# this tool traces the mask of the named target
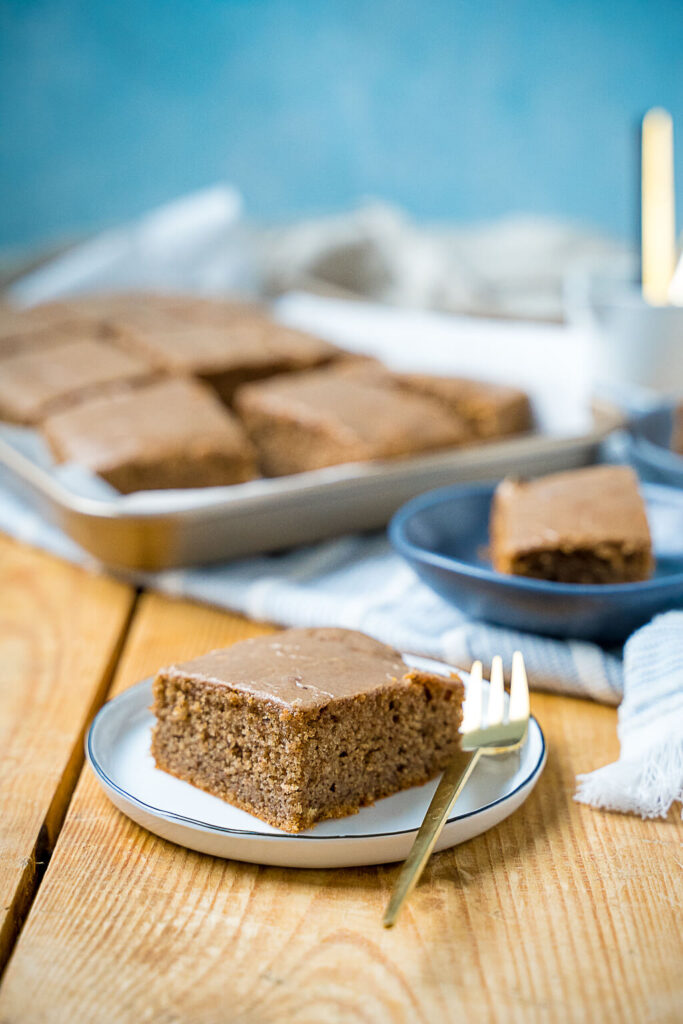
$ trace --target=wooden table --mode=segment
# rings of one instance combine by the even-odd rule
[[[514,816],[482,837],[435,856],[401,920],[392,932],[381,929],[380,915],[397,872],[396,866],[338,870],[286,870],[217,860],[178,848],[145,832],[112,808],[82,760],[83,729],[101,702],[167,662],[270,629],[233,615],[132,590],[0,537],[0,961],[6,967],[0,993],[0,1023],[180,1022],[266,1024],[353,1022],[360,1024],[500,1021],[603,1022],[683,1021],[683,825],[674,810],[665,823],[599,813],[573,802],[574,776],[616,756],[615,711],[586,702],[534,694],[533,709],[548,734],[548,766],[531,798]]]

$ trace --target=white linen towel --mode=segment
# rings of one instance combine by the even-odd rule
[[[623,673],[624,696],[618,711],[618,733],[621,747],[619,760],[590,773],[579,776],[576,800],[604,809],[639,814],[644,818],[665,817],[674,801],[683,802],[683,612],[673,611],[659,616],[632,636],[625,645]]]

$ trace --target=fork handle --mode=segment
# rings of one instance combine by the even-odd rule
[[[383,918],[383,926],[388,928],[394,925],[404,903],[415,887],[433,850],[450,813],[481,755],[481,747],[471,751],[461,751],[456,759],[444,772],[435,792],[410,852],[401,870]]]

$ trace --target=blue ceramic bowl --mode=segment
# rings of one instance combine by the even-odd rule
[[[646,502],[657,562],[655,576],[645,582],[608,585],[564,584],[502,574],[492,570],[487,554],[489,514],[495,483],[448,487],[427,493],[407,503],[394,515],[388,530],[393,546],[433,590],[465,613],[498,625],[557,637],[585,639],[606,644],[618,644],[657,613],[683,606],[683,493],[664,486],[645,485],[641,488]]]
[[[660,483],[683,489],[683,456],[671,450],[671,443],[674,419],[674,409],[669,405],[637,416],[630,422],[627,437],[627,455],[630,462],[638,472],[642,479],[655,483]]]

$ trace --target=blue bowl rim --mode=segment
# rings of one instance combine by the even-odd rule
[[[678,474],[683,474],[683,455],[682,455],[652,441],[639,434],[630,434],[628,443],[631,451],[644,462],[663,472]]]
[[[497,482],[450,485],[427,492],[407,502],[394,515],[389,523],[388,534],[391,543],[401,556],[412,562],[425,563],[432,567],[508,589],[562,596],[632,596],[638,593],[656,591],[683,584],[683,570],[663,578],[654,578],[643,581],[615,584],[571,584],[503,574],[491,568],[483,567],[432,551],[410,541],[406,535],[406,525],[417,513],[462,497],[493,495]],[[645,484],[641,482],[640,489],[646,499],[650,497],[655,500],[659,497],[680,504],[683,518],[683,493],[680,489],[660,484]]]
[[[668,402],[640,412],[631,418],[626,431],[628,447],[638,458],[661,471],[676,474],[683,474],[683,455],[666,446],[651,440],[643,432],[643,425],[654,416],[663,413],[672,413],[675,406]]]

